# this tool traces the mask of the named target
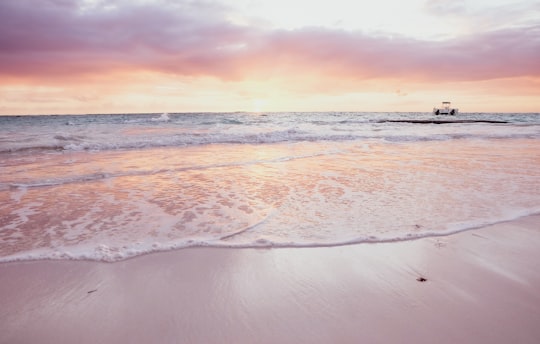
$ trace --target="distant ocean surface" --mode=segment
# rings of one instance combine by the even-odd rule
[[[111,114],[68,116],[0,116],[0,261],[47,259],[77,259],[116,261],[146,253],[195,246],[230,247],[306,247],[396,241],[450,234],[540,212],[540,114],[503,114],[487,113],[440,116],[424,113],[277,113]],[[394,122],[388,120],[487,120],[507,123],[459,123],[441,124]]]

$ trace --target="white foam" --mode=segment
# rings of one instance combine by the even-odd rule
[[[155,122],[166,122],[170,121],[170,118],[168,113],[162,113],[159,117],[150,119]]]
[[[63,151],[47,154],[32,151],[1,155],[3,172],[0,176],[0,191],[11,201],[0,205],[0,215],[4,221],[0,230],[0,261],[43,259],[80,259],[116,261],[147,253],[197,246],[228,247],[308,247],[396,241],[451,234],[539,212],[540,196],[533,186],[538,185],[537,125],[519,127],[497,126],[408,126],[355,121],[353,115],[310,114],[306,117],[284,116],[250,117],[244,113],[228,118],[211,115],[182,122],[182,116],[170,116],[166,122],[152,121],[166,116],[138,116],[135,123],[127,123],[129,116],[79,124],[66,127],[64,120],[60,137],[54,126],[38,133],[37,144],[63,144]],[[35,137],[28,135],[25,142],[15,143],[23,147]]]
[[[43,248],[35,249],[6,256],[0,258],[0,262],[8,262],[42,260],[86,260],[106,262],[115,262],[146,254],[170,251],[192,247],[241,248],[302,248],[329,247],[349,245],[398,242],[433,237],[441,237],[511,221],[531,215],[540,214],[540,209],[525,211],[510,217],[493,220],[478,220],[466,223],[452,225],[450,229],[442,231],[432,231],[416,233],[409,233],[397,236],[379,237],[375,236],[361,237],[331,242],[324,242],[308,241],[304,242],[284,241],[276,241],[266,238],[260,238],[250,242],[236,242],[218,240],[181,240],[165,243],[154,242],[144,243],[140,242],[120,247],[112,247],[104,244],[79,246],[75,247]]]
[[[171,117],[167,112],[157,116],[135,116],[111,117],[109,122],[102,117],[82,117],[70,119],[71,122],[81,122],[76,125],[66,126],[64,121],[48,126],[41,122],[35,127],[13,128],[18,135],[9,136],[0,149],[0,153],[31,151],[35,150],[66,151],[97,151],[162,147],[180,147],[213,144],[259,144],[297,142],[337,142],[375,140],[398,143],[474,139],[488,140],[497,139],[540,139],[540,126],[534,116],[520,118],[509,124],[470,124],[432,125],[393,123],[377,123],[382,117],[372,114],[337,114],[333,116],[326,114],[312,114],[313,118],[306,115],[288,116],[281,114],[261,118],[242,114],[204,115],[196,116],[178,115]],[[419,114],[408,114],[407,118],[430,118]],[[479,118],[473,116],[467,118]]]

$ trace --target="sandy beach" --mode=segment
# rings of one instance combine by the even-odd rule
[[[540,214],[516,220],[449,236],[402,242],[321,248],[240,249],[195,248],[147,255],[115,263],[103,263],[83,261],[46,261],[3,263],[0,268],[0,343],[344,343],[540,343],[540,250]]]
[[[0,0],[0,344],[169,344],[354,344],[363,343],[447,344],[540,344],[540,58],[540,8],[538,0],[456,1],[385,1],[143,0]]]

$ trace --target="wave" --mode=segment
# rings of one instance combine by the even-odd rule
[[[170,118],[168,113],[164,113],[159,116],[160,117],[151,118],[151,121],[158,122],[166,122],[170,121]]]
[[[511,215],[503,218],[488,220],[478,220],[455,225],[446,230],[434,231],[427,231],[419,233],[407,233],[397,236],[382,237],[372,236],[337,240],[330,242],[319,242],[315,241],[297,242],[272,240],[267,238],[258,238],[251,242],[236,242],[229,240],[258,225],[256,224],[231,235],[210,240],[187,239],[164,243],[145,243],[139,242],[128,245],[124,245],[120,248],[112,247],[102,243],[80,247],[71,247],[41,248],[0,257],[0,263],[23,261],[48,260],[81,260],[107,262],[112,263],[147,254],[169,251],[193,247],[229,248],[234,249],[242,248],[265,249],[334,247],[352,245],[383,243],[391,243],[430,238],[443,237],[513,221],[529,216],[540,216],[540,209],[536,208]]]
[[[141,176],[146,176],[162,174],[174,172],[197,171],[201,171],[216,168],[232,167],[247,166],[251,166],[259,164],[265,164],[280,163],[290,161],[337,154],[340,152],[336,151],[326,151],[313,154],[298,155],[281,157],[273,159],[262,159],[238,162],[221,163],[202,165],[197,165],[175,168],[137,171],[114,173],[102,173],[104,172],[56,178],[50,178],[41,180],[37,180],[29,182],[14,182],[7,184],[0,183],[0,190],[34,188],[73,184],[91,182],[108,179],[124,177]]]
[[[13,153],[24,153],[29,152],[27,153],[54,151],[62,151],[66,150],[64,146],[62,145],[55,144],[51,144],[49,145],[24,146],[23,147],[17,146],[16,147],[0,148],[0,154]]]
[[[186,114],[182,115],[163,113],[151,115],[106,115],[71,118],[77,125],[67,128],[63,119],[54,119],[60,122],[49,123],[50,119],[37,118],[34,127],[24,125],[24,130],[16,126],[8,130],[0,145],[0,154],[13,153],[60,151],[98,151],[139,149],[159,147],[180,147],[219,144],[262,144],[331,141],[339,142],[361,140],[377,140],[387,142],[407,142],[438,141],[470,139],[540,139],[540,126],[537,121],[520,122],[516,120],[510,123],[476,123],[485,119],[467,118],[459,121],[477,121],[473,123],[457,123],[441,125],[423,123],[433,121],[431,117],[400,116],[390,119],[374,115],[370,116],[315,114],[311,117],[306,115],[281,114],[265,117],[242,114],[231,116],[211,114]],[[502,118],[494,117],[497,122]]]
[[[225,134],[213,133],[205,134],[197,133],[168,136],[160,136],[140,138],[122,139],[112,138],[108,141],[92,141],[64,136],[56,136],[55,139],[64,143],[55,142],[48,145],[44,144],[33,146],[17,146],[0,149],[0,154],[13,153],[28,153],[54,151],[98,151],[121,150],[172,147],[181,147],[217,144],[264,144],[332,141],[339,142],[362,140],[376,140],[395,143],[409,142],[443,141],[469,139],[490,140],[495,139],[499,140],[510,139],[538,139],[539,135],[534,133],[494,134],[483,134],[483,135],[463,133],[422,135],[385,135],[353,134],[355,133],[322,135],[292,129],[287,130],[255,134]],[[374,133],[379,132],[374,129]]]
[[[96,173],[94,174],[82,175],[70,177],[58,178],[41,180],[37,181],[27,182],[18,182],[10,183],[5,186],[0,183],[0,190],[4,189],[19,188],[31,188],[53,186],[85,182],[89,182],[124,175],[129,175],[127,174],[120,174],[116,175],[107,173]]]

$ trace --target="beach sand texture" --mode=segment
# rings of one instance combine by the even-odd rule
[[[5,263],[0,265],[0,343],[345,343],[540,343],[540,250],[540,214],[516,220],[449,236],[390,243],[318,248],[251,249],[195,248],[146,255],[115,263],[79,261],[42,261]]]

